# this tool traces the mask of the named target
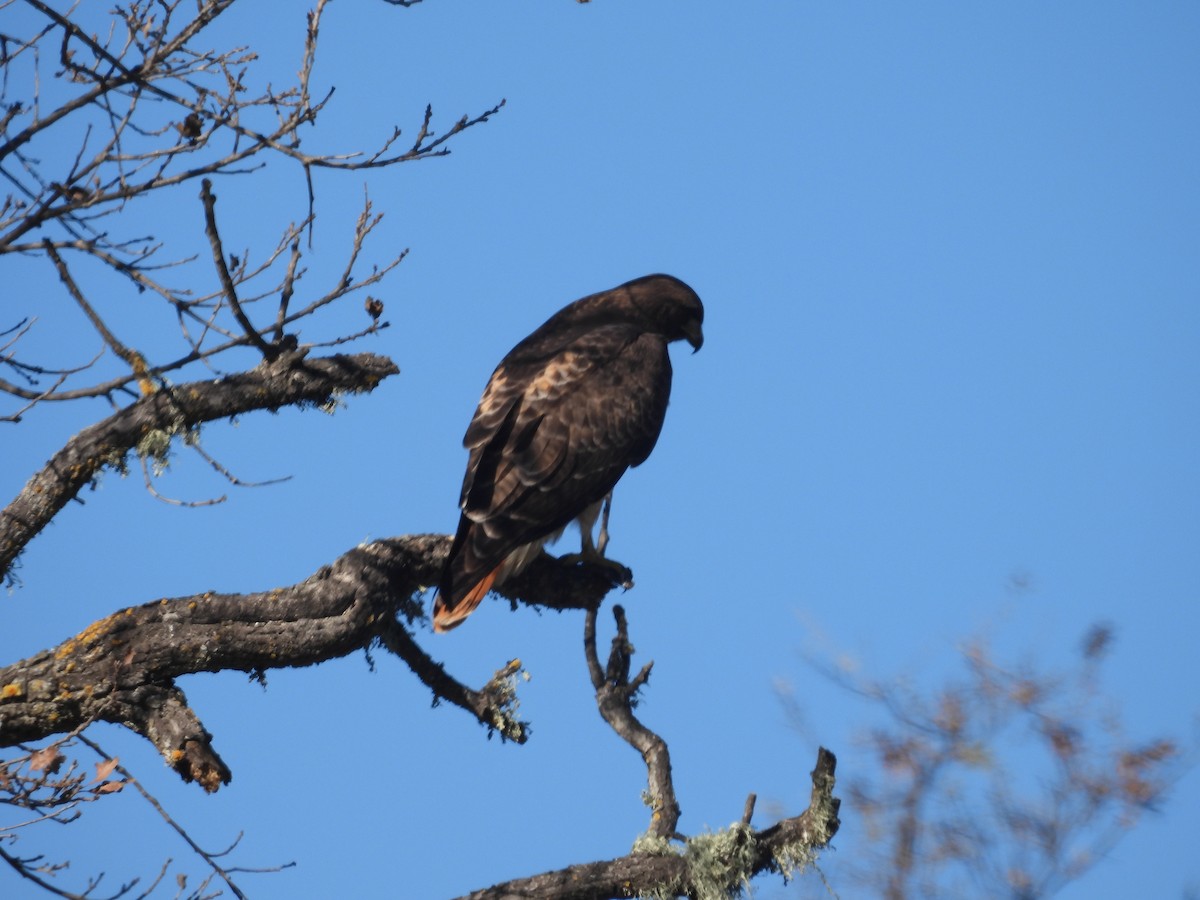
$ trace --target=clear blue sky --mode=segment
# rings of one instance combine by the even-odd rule
[[[222,506],[185,511],[153,501],[136,478],[108,477],[31,545],[0,629],[0,660],[31,655],[118,607],[209,589],[241,592],[295,582],[363,539],[453,528],[465,454],[459,441],[487,376],[504,351],[566,301],[652,270],[685,278],[706,301],[706,346],[698,356],[677,355],[674,399],[658,449],[616,492],[610,554],[634,568],[639,586],[625,598],[640,659],[657,662],[641,713],[670,743],[686,833],[736,820],[748,791],[760,795],[758,823],[804,808],[817,740],[839,753],[843,777],[870,763],[854,740],[873,719],[801,663],[801,648],[851,655],[873,674],[924,677],[951,669],[961,639],[990,626],[1007,653],[1065,665],[1093,620],[1113,622],[1118,639],[1106,686],[1136,735],[1194,739],[1200,662],[1200,6],[1187,3],[876,4],[623,2],[427,3],[406,11],[371,2],[332,4],[323,27],[317,81],[339,88],[314,135],[314,149],[370,149],[399,125],[412,134],[428,101],[442,126],[508,99],[500,116],[456,141],[453,156],[370,175],[370,196],[387,217],[369,251],[380,261],[404,246],[413,252],[380,291],[393,327],[363,347],[395,358],[403,374],[337,412],[249,416],[205,429],[206,447],[246,480],[293,475],[285,485],[236,492]],[[360,655],[307,670],[270,673],[266,691],[236,674],[192,678],[182,685],[235,775],[214,798],[177,783],[146,743],[109,728],[97,733],[209,848],[244,832],[240,864],[299,863],[283,875],[242,877],[253,897],[442,897],[557,866],[623,854],[647,822],[642,762],[597,717],[583,664],[579,615],[539,615],[490,603],[454,634],[424,641],[463,680],[476,685],[516,655],[533,675],[520,694],[535,735],[526,747],[502,746],[456,709],[436,708],[400,663],[378,652],[374,674]],[[1179,897],[1199,890],[1200,775],[1192,771],[1167,805],[1063,898]],[[59,837],[78,875],[104,868],[115,882],[187,855],[132,793],[105,800]],[[229,244],[265,254],[283,225],[304,215],[304,183],[295,170],[217,183]],[[21,427],[0,426],[4,502],[69,435],[104,413],[100,405],[35,411]],[[221,32],[253,44],[279,82],[297,67],[304,13],[250,2],[228,14]],[[307,282],[313,292],[336,277],[365,178],[319,177],[317,241]],[[203,463],[180,453],[163,492],[195,499],[226,491]],[[145,298],[98,279],[109,316],[152,334]],[[175,198],[168,237],[201,247],[200,204],[190,186]],[[52,279],[13,262],[4,310],[13,319]],[[772,690],[777,678],[795,684],[812,734],[797,733]],[[857,852],[853,808],[825,870]],[[763,881],[762,897],[820,894]],[[0,31],[30,14],[20,4],[0,12]],[[0,873],[0,894],[27,897],[26,888]],[[1033,585],[1018,598],[1005,588],[1015,572]],[[67,309],[56,294],[42,313],[50,323]],[[38,346],[72,351],[52,332]]]

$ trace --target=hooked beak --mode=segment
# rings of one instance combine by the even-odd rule
[[[686,323],[682,329],[684,336],[690,345],[694,348],[693,353],[698,352],[702,347],[704,340],[701,325],[698,321],[693,320]]]

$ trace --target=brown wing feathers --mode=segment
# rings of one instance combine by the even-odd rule
[[[664,418],[671,382],[667,343],[684,337],[699,349],[703,309],[697,296],[685,284],[667,276],[649,276],[567,306],[509,352],[493,374],[463,440],[470,453],[460,500],[462,514],[435,601],[434,627],[441,632],[461,623],[492,587],[534,556],[542,543],[607,494],[627,469],[644,461],[655,444]]]

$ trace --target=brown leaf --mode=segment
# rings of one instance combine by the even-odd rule
[[[119,757],[113,757],[113,758],[96,764],[96,775],[92,782],[101,782],[106,780],[112,774],[119,762]]]
[[[59,752],[57,744],[49,746],[32,752],[29,759],[30,770],[35,772],[44,770],[48,774],[56,773],[65,757]]]
[[[93,789],[96,794],[103,794],[112,793],[121,791],[127,782],[123,780],[119,781],[109,781],[104,783]]]

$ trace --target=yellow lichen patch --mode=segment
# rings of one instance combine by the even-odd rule
[[[6,699],[18,697],[22,696],[23,692],[22,686],[16,682],[5,684],[0,690],[0,698]]]
[[[176,764],[182,760],[184,756],[183,750],[179,749],[175,749],[170,752],[169,757],[171,763]]]
[[[83,645],[91,644],[106,634],[115,618],[119,615],[130,612],[126,610],[114,614],[98,621],[89,626],[73,638],[64,642],[56,651],[56,658],[61,659],[73,654]]]

